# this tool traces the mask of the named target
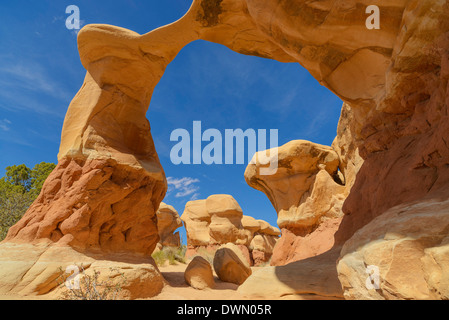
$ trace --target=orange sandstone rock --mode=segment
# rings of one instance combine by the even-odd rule
[[[214,288],[215,284],[212,268],[207,260],[200,256],[196,256],[189,264],[186,269],[184,275],[186,282],[191,286],[196,289],[201,290],[208,288]]]
[[[191,201],[186,204],[185,210],[181,217],[186,227],[188,251],[186,255],[190,257],[200,253],[200,251],[205,251],[212,255],[222,244],[231,243],[237,245],[245,256],[249,264],[253,263],[252,252],[259,254],[256,265],[267,262],[271,257],[272,251],[277,239],[280,235],[280,231],[263,220],[257,220],[251,217],[243,215],[242,209],[234,198],[229,195],[213,195],[204,200],[199,200]],[[258,238],[257,242],[252,242],[256,236]]]
[[[179,232],[174,233],[176,229],[177,229],[183,226],[182,222],[177,211],[171,206],[161,202],[158,211],[156,212],[157,220],[157,226],[160,239],[160,244],[163,246],[176,247],[180,247],[181,243]]]
[[[246,260],[243,256],[239,248],[234,244],[228,243],[216,251],[213,262],[213,266],[215,271],[217,275],[222,281],[234,283],[240,285],[250,276],[252,272],[250,267]]]
[[[439,222],[444,213],[432,210],[444,204],[444,199],[435,199],[429,210],[418,210],[411,202],[421,199],[424,207],[429,200],[425,196],[447,189],[449,182],[448,114],[449,44],[449,9],[445,1],[415,0],[379,1],[382,25],[380,31],[365,28],[366,5],[363,1],[247,0],[194,0],[188,13],[178,21],[143,35],[121,28],[103,25],[88,25],[79,32],[78,41],[81,61],[87,72],[84,83],[70,105],[64,123],[57,167],[45,183],[42,193],[0,246],[2,272],[1,293],[14,291],[39,295],[50,290],[49,282],[54,275],[54,262],[62,258],[53,248],[68,248],[84,255],[79,261],[89,260],[87,254],[118,255],[149,256],[159,240],[155,214],[166,192],[166,181],[151,137],[149,121],[145,118],[153,90],[169,64],[187,43],[199,39],[220,43],[237,52],[288,62],[298,62],[320,82],[343,100],[342,118],[332,148],[302,142],[297,154],[294,147],[284,154],[280,172],[283,181],[270,181],[271,188],[261,190],[269,196],[279,216],[280,226],[301,237],[310,235],[329,219],[343,218],[336,234],[334,247],[325,253],[280,267],[269,267],[248,278],[240,290],[263,292],[270,288],[280,294],[312,294],[325,297],[341,297],[336,269],[340,248],[347,240],[338,269],[345,296],[352,298],[372,296],[357,284],[362,272],[358,263],[365,259],[382,262],[378,258],[392,243],[397,244],[389,285],[382,288],[382,297],[397,298],[444,297],[448,268],[437,268],[447,262],[445,250],[426,240],[447,236],[447,230],[425,229],[430,220]],[[227,214],[214,217],[214,236],[223,235],[247,244],[252,231],[236,225]],[[410,277],[418,284],[413,288],[406,288],[398,273],[406,265],[421,272]],[[395,240],[381,233],[390,227],[380,219],[391,219],[393,230],[420,240],[410,241]],[[205,199],[199,211],[198,225],[212,225],[212,218],[208,213]],[[196,231],[195,239],[205,244],[215,241],[208,231]],[[404,204],[401,218],[391,212]],[[158,282],[156,273],[147,270],[146,275]],[[357,230],[365,229],[373,235],[360,236]],[[248,175],[255,186],[257,174]],[[398,220],[408,224],[397,228]],[[299,164],[301,157],[309,167]],[[18,257],[14,262],[8,256]]]

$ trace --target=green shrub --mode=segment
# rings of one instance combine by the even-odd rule
[[[185,254],[186,252],[186,246],[183,245],[183,246],[175,248],[176,247],[165,247],[160,250],[153,253],[152,256],[158,266],[163,266],[168,262],[169,265],[176,265],[177,263],[178,262],[186,264]]]
[[[5,238],[10,227],[17,223],[22,217],[29,207],[38,196],[41,191],[44,182],[56,165],[52,163],[42,163],[38,164],[31,170],[23,164],[16,166],[17,165],[6,167],[6,175],[0,179],[0,242]]]

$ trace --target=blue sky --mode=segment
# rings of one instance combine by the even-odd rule
[[[193,121],[201,121],[203,129],[215,128],[224,134],[224,129],[279,129],[279,146],[294,139],[304,139],[329,146],[334,139],[342,102],[328,90],[323,87],[297,63],[284,64],[270,60],[238,54],[223,46],[203,41],[198,41],[186,46],[169,66],[155,90],[147,115],[152,127],[152,133],[160,159],[170,183],[165,202],[174,206],[181,216],[186,202],[192,199],[203,199],[212,194],[232,194],[246,214],[276,225],[276,213],[266,195],[246,185],[243,174],[247,165],[173,165],[170,159],[170,150],[177,143],[169,141],[172,130],[182,128],[192,132]],[[103,23],[124,27],[142,34],[179,19],[189,8],[191,2],[184,0],[158,1],[154,0],[38,1],[15,0],[0,2],[0,171],[10,165],[23,163],[31,167],[40,162],[56,162],[63,120],[69,103],[83,83],[85,71],[79,60],[75,32],[65,27],[67,5],[78,5],[82,24]],[[181,228],[181,233],[185,241],[185,232]]]

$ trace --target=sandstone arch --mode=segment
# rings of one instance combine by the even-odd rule
[[[299,62],[319,81],[345,101],[345,107],[351,114],[337,134],[333,147],[339,158],[339,166],[351,191],[343,206],[345,215],[336,237],[337,244],[341,245],[358,230],[388,209],[445,188],[449,180],[448,118],[447,107],[449,10],[445,1],[419,0],[378,1],[381,12],[387,12],[382,20],[382,30],[366,30],[364,10],[369,1],[361,0],[304,1],[300,0],[195,0],[187,14],[178,21],[143,35],[117,27],[98,25],[88,25],[79,33],[79,48],[81,60],[87,72],[84,84],[70,105],[63,128],[58,166],[46,182],[42,193],[20,222],[12,228],[2,246],[6,257],[9,244],[21,243],[67,246],[80,252],[115,253],[125,252],[146,255],[153,250],[158,240],[154,215],[165,194],[166,181],[151,139],[150,126],[145,116],[154,88],[167,66],[187,43],[199,39],[220,43],[239,53],[259,56],[285,62]],[[14,279],[21,279],[35,264],[30,267],[23,267]],[[292,292],[308,293],[298,282]],[[36,293],[40,287],[35,284],[27,292]],[[7,290],[13,290],[15,285],[0,285]],[[43,282],[49,281],[53,273],[49,272]],[[336,254],[328,254],[335,265]],[[356,158],[358,153],[364,161],[362,165]],[[315,280],[324,281],[319,274]],[[4,272],[13,272],[11,267]],[[364,277],[355,271],[355,276]]]

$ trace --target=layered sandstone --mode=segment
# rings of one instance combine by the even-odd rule
[[[239,293],[245,296],[249,296],[255,299],[277,299],[286,298],[290,296],[299,296],[303,299],[343,299],[343,291],[337,273],[335,262],[338,258],[339,254],[339,250],[330,250],[325,253],[312,257],[298,261],[292,262],[283,266],[269,266],[256,269],[238,289]]]
[[[244,216],[242,220],[242,225],[244,229],[251,234],[250,239],[252,239],[248,247],[249,251],[251,255],[251,262],[254,266],[258,266],[263,265],[271,260],[273,254],[273,250],[276,244],[279,239],[280,231],[279,229],[272,226],[265,221],[261,220],[257,220],[253,218],[248,216]]]
[[[280,147],[269,150],[269,154],[277,154],[277,171],[273,174],[267,175],[261,170],[267,166],[259,160],[265,151],[258,152],[245,170],[245,179],[250,186],[265,193],[270,200],[278,215],[277,222],[282,231],[282,236],[275,248],[271,265],[280,265],[303,258],[311,257],[329,250],[334,244],[333,237],[343,216],[342,205],[348,193],[344,181],[344,177],[339,170],[341,164],[339,155],[333,148],[297,139]]]
[[[252,273],[250,266],[242,254],[240,249],[237,245],[230,243],[222,246],[215,253],[213,261],[213,265],[215,272],[221,281],[234,283],[238,285],[243,284],[246,280]]]
[[[43,240],[38,243],[24,243],[2,242],[0,246],[0,261],[2,276],[0,280],[0,292],[9,296],[27,297],[37,295],[46,299],[60,299],[64,294],[70,292],[64,281],[73,271],[73,277],[86,274],[92,277],[94,272],[100,273],[96,284],[107,282],[110,286],[119,288],[117,299],[126,299],[149,298],[159,294],[165,285],[165,281],[151,257],[134,256],[127,253],[91,253],[87,254],[80,252],[69,246],[55,244],[48,240]],[[99,286],[98,290],[102,292],[105,288]]]
[[[181,218],[185,225],[187,237],[187,245],[192,246],[203,246],[224,244],[230,242],[242,245],[245,245],[249,240],[242,226],[241,222],[243,215],[243,211],[235,199],[230,195],[213,195],[204,200],[196,200],[187,202],[186,206]]]
[[[226,195],[212,195],[206,199],[206,209],[210,217],[210,224],[208,225],[210,238],[213,244],[228,243],[230,242],[240,244],[246,244],[248,240],[242,230],[241,220],[243,216],[243,212],[236,200],[232,196]]]
[[[448,191],[431,194],[420,200],[399,205],[388,210],[359,230],[344,244],[338,264],[339,277],[347,299],[374,299],[379,300],[388,299],[432,299],[449,299],[449,278],[447,274],[449,267],[449,210]]]
[[[402,1],[378,3],[381,15],[381,30],[369,30],[365,26],[367,3],[335,0],[321,3],[267,1],[247,2],[248,13],[265,35],[308,70],[317,80],[343,99],[345,108],[352,112],[346,130],[340,130],[332,148],[338,155],[344,184],[352,186],[346,190],[343,210],[344,216],[335,238],[335,245],[340,246],[358,230],[378,216],[394,206],[424,197],[430,192],[445,188],[448,182],[447,157],[447,84],[448,8],[445,1]]]

